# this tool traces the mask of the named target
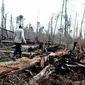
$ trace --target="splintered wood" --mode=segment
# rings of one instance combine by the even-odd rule
[[[69,52],[68,50],[62,50],[57,52],[56,53],[57,56],[62,56],[70,53]]]
[[[84,52],[85,52],[85,39],[80,39],[79,41],[78,39],[77,46],[78,48],[81,53]]]
[[[58,51],[54,53],[50,53],[49,56],[61,56],[71,53],[67,50],[60,50],[62,51]]]

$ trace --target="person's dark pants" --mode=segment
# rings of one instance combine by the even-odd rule
[[[21,47],[21,43],[15,43],[15,47],[14,56],[17,56],[18,53],[20,58],[22,54]]]

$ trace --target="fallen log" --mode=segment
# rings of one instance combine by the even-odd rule
[[[7,75],[9,73],[16,70],[20,70],[19,71],[27,69],[34,65],[35,63],[40,62],[41,62],[41,58],[39,57],[37,58],[30,59],[26,58],[22,58],[17,61],[19,63],[13,64],[13,65],[9,67],[5,66],[1,66],[0,64],[0,70],[2,70],[2,72],[0,72],[0,78],[2,78],[2,77]]]
[[[1,72],[0,74],[0,78],[3,78],[4,77],[9,73],[15,70],[18,70],[18,68],[9,68],[6,70]]]
[[[34,85],[35,83],[39,83],[44,81],[48,79],[51,74],[55,71],[55,69],[53,65],[47,65],[41,72],[36,75],[31,79],[30,79],[29,83],[30,85]]]
[[[0,50],[0,52],[5,53],[13,53],[15,51],[5,50]],[[30,52],[22,52],[22,55],[25,55],[30,56]],[[34,54],[35,55],[39,53],[31,52],[31,54]]]
[[[56,52],[58,50],[65,49],[65,45],[61,44],[63,45],[60,44],[59,45],[47,47],[46,50],[49,52]]]

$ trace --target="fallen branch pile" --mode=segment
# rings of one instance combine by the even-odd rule
[[[37,55],[33,55],[33,59],[31,56],[31,59],[29,58],[24,57],[16,60],[17,61],[5,62],[0,63],[0,85],[84,85],[85,83],[85,72],[84,74],[85,66],[85,55],[84,53],[80,53],[76,50],[68,51],[70,50],[64,50],[60,49],[55,51],[56,52],[51,52],[52,46],[49,52],[48,50],[48,54],[43,53],[43,54],[36,56]],[[57,46],[56,49],[58,49]]]

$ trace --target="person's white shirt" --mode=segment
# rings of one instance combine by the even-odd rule
[[[17,43],[22,43],[22,42],[26,43],[25,37],[24,36],[24,32],[23,28],[16,28],[15,32],[14,33],[14,42]]]

